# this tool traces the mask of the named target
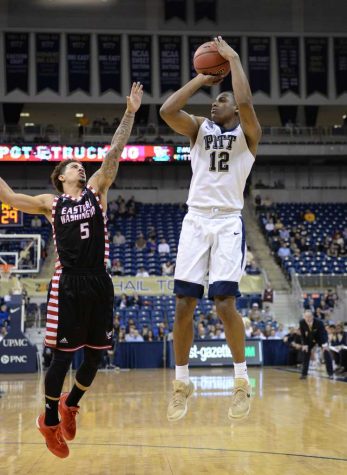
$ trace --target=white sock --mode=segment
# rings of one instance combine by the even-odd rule
[[[176,380],[182,381],[183,382],[188,385],[189,383],[189,374],[188,363],[187,365],[177,366],[176,364],[175,370],[175,374]]]
[[[248,379],[246,360],[245,362],[239,363],[234,363],[235,378],[242,378],[247,380],[248,383],[249,381],[249,377]]]

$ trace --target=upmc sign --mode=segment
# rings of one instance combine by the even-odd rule
[[[200,366],[229,366],[233,364],[233,360],[231,352],[225,340],[202,340],[194,342],[190,350],[189,359],[189,367]],[[262,365],[263,361],[262,340],[246,340],[245,349],[245,353],[247,365]],[[174,367],[174,358],[173,345],[169,346],[170,356],[170,367]]]
[[[11,317],[11,328],[8,334],[0,342],[0,373],[28,373],[37,371],[37,351],[36,346],[33,346],[20,329],[21,317],[21,296],[13,296],[12,298],[13,302],[9,305]]]

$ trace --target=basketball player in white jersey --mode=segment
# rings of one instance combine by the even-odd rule
[[[215,302],[218,315],[223,322],[227,341],[233,355],[235,374],[235,381],[228,415],[230,419],[239,419],[248,415],[250,408],[250,389],[245,358],[245,331],[242,319],[236,309],[235,300],[239,293],[238,286],[246,264],[246,253],[245,232],[241,214],[245,184],[255,159],[258,144],[261,137],[261,129],[253,107],[251,90],[238,55],[219,35],[214,41],[219,52],[230,64],[233,92],[223,92],[212,102],[211,119],[187,114],[182,109],[192,95],[202,87],[217,84],[224,78],[199,74],[167,99],[160,110],[161,116],[172,129],[190,138],[192,177],[187,204],[190,208],[184,219],[179,244],[176,265],[174,292],[176,296],[176,310],[174,328],[174,346],[176,365],[176,378],[173,382],[173,393],[168,408],[167,416],[169,421],[175,421],[185,416],[187,409],[187,400],[193,393],[194,387],[189,378],[188,364],[190,348],[193,341],[193,316],[197,300],[203,297],[205,277],[208,273],[209,285],[208,294]]]

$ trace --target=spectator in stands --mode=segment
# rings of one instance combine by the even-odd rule
[[[148,225],[147,234],[148,238],[156,240],[157,236],[157,234],[156,230],[154,226],[150,225],[149,227]]]
[[[222,329],[218,328],[219,329],[216,329],[214,334],[212,338],[213,339],[225,339],[225,336],[223,336],[223,332]]]
[[[117,213],[118,209],[118,205],[116,200],[113,200],[108,203],[108,211],[112,213]]]
[[[135,242],[135,249],[139,251],[141,251],[145,249],[147,244],[147,242],[145,238],[144,237],[143,233],[139,233]]]
[[[250,338],[252,335],[253,330],[252,327],[250,319],[247,317],[243,317],[243,320],[245,328],[245,332],[246,338]]]
[[[154,255],[157,249],[157,245],[155,239],[153,238],[149,238],[147,241],[147,250],[149,254]]]
[[[284,227],[283,228],[279,230],[279,235],[281,239],[285,241],[288,240],[289,240],[290,236],[289,230]]]
[[[262,320],[266,322],[269,321],[273,321],[274,319],[274,315],[271,309],[269,304],[265,304],[265,305],[262,311],[261,312],[261,316]]]
[[[164,323],[160,323],[158,327],[158,333],[157,340],[159,341],[163,341],[166,335],[166,328]]]
[[[143,305],[143,301],[141,296],[140,296],[136,293],[135,292],[131,298],[130,296],[130,302],[132,306],[136,305],[140,307]]]
[[[274,292],[271,286],[271,283],[268,281],[264,290],[262,298],[263,303],[265,302],[272,305],[274,297]]]
[[[120,328],[118,340],[119,343],[125,341],[126,331],[125,327],[123,326],[120,327]]]
[[[130,305],[130,301],[126,294],[124,293],[122,293],[120,298],[117,302],[117,307],[121,308],[119,309],[123,309],[127,308]]]
[[[207,337],[206,329],[203,323],[199,323],[196,330],[196,335],[195,339],[199,340],[206,339]]]
[[[132,218],[136,216],[136,208],[135,204],[130,206],[127,209],[127,214],[128,218]]]
[[[262,200],[261,195],[257,194],[254,199],[255,208],[256,212],[258,212],[262,210],[263,209],[262,204]]]
[[[119,202],[117,199],[118,205],[118,213],[121,217],[125,217],[127,213],[127,210],[125,201],[122,197]]]
[[[291,252],[290,248],[289,248],[287,243],[283,242],[278,250],[277,254],[280,259],[285,259],[283,258],[291,256]]]
[[[339,248],[337,244],[331,243],[331,244],[328,250],[327,251],[327,255],[330,257],[338,257],[338,252]]]
[[[0,326],[2,326],[7,322],[9,321],[9,314],[7,306],[4,302],[0,307]]]
[[[0,341],[2,341],[5,336],[6,338],[7,332],[7,327],[5,326],[1,326],[0,329]]]
[[[262,340],[266,339],[266,338],[259,328],[255,327],[254,326],[253,331],[251,337],[252,338],[262,339]]]
[[[137,272],[136,275],[136,277],[149,277],[149,273],[148,272],[144,267],[140,267]]]
[[[158,246],[158,253],[161,254],[170,254],[170,247],[168,243],[167,244],[166,239],[162,238],[160,244]]]
[[[174,274],[174,264],[169,261],[169,260],[162,264],[162,275],[165,276],[170,276]]]
[[[324,300],[321,300],[318,307],[316,309],[316,315],[321,319],[326,320],[324,319],[328,320],[331,313],[330,307],[326,304]]]
[[[271,209],[273,207],[273,203],[270,197],[268,196],[266,196],[263,200],[262,204],[265,209]]]
[[[146,326],[144,326],[142,332],[143,340],[147,342],[152,342],[156,340],[154,340],[153,331]]]
[[[132,326],[129,330],[129,334],[127,336],[126,334],[125,340],[128,342],[142,342],[145,340],[139,332],[137,328],[133,327]]]
[[[313,223],[315,221],[316,217],[314,212],[313,212],[309,209],[308,208],[305,212],[303,217],[304,221],[308,222],[309,223]]]
[[[31,227],[34,228],[38,228],[42,227],[42,223],[40,219],[36,214],[32,219],[31,222]]]
[[[271,328],[268,336],[267,337],[268,340],[274,340],[281,339],[277,334],[275,329],[273,328]]]
[[[266,222],[265,227],[266,232],[267,230],[267,234],[271,236],[273,234],[275,227],[274,222],[272,218],[271,218]]]
[[[120,246],[125,244],[126,243],[126,239],[125,236],[120,232],[122,231],[116,231],[116,232],[113,238],[113,244],[117,246]]]
[[[260,321],[261,317],[261,313],[259,309],[259,304],[255,302],[252,305],[252,307],[248,314],[248,318],[249,318],[251,322],[256,322]]]
[[[283,323],[280,323],[278,326],[277,330],[276,331],[276,336],[281,339],[286,335],[286,333]]]
[[[120,276],[124,275],[124,268],[120,260],[119,259],[115,259],[112,261],[111,274],[113,275]]]
[[[335,306],[336,302],[338,299],[337,294],[331,289],[327,289],[329,290],[325,291],[323,299],[325,303],[328,307],[333,309]]]

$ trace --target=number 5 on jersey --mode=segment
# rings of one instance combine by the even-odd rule
[[[84,222],[86,223],[81,223],[80,225],[81,239],[88,239],[90,235],[89,224],[88,222]]]

